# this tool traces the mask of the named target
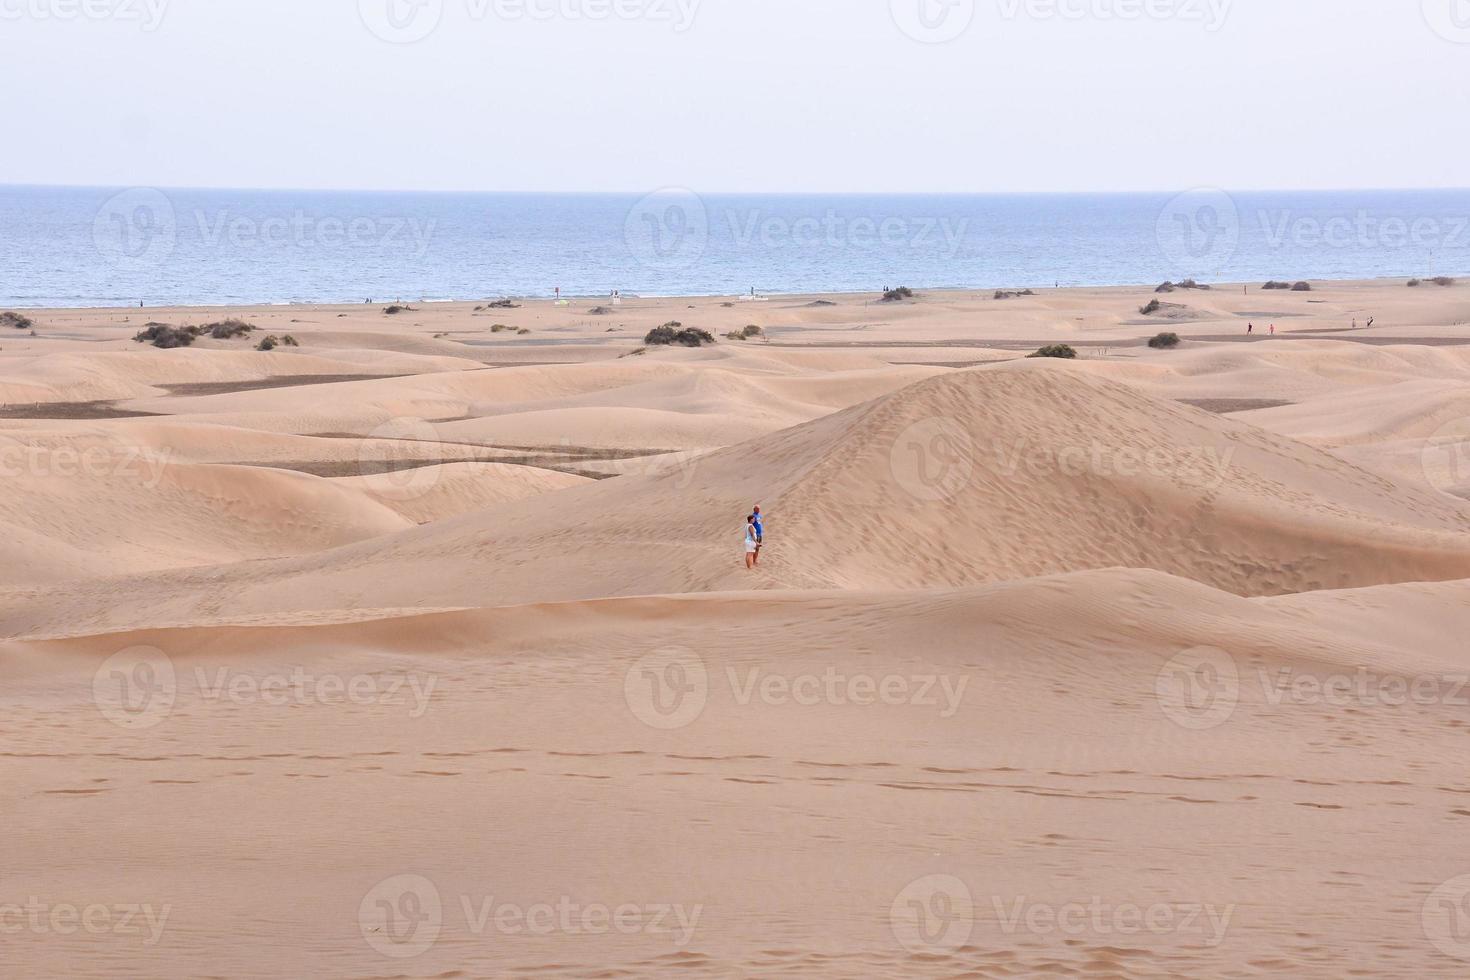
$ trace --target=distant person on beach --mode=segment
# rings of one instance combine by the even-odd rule
[[[756,519],[752,514],[748,519],[744,542],[746,565],[747,569],[754,569],[757,561],[760,544],[757,537],[756,526]]]
[[[755,531],[757,547],[754,563],[758,565],[759,561],[760,553],[763,547],[763,518],[760,507],[756,506],[753,511],[752,522]]]
[[[1248,323],[1248,332],[1247,330],[1248,335],[1252,335],[1254,327],[1253,328],[1253,323]]]
[[[1276,327],[1274,323],[1270,325],[1270,335],[1274,337],[1276,333]]]
[[[1376,317],[1370,317],[1367,322],[1365,329],[1370,329],[1374,324]]]

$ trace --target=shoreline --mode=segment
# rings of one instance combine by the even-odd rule
[[[229,303],[171,303],[131,306],[33,306],[0,304],[0,309],[38,313],[77,314],[110,314],[154,311],[179,312],[315,310],[356,311],[398,304],[412,304],[436,310],[508,300],[516,303],[558,306],[553,295],[528,294],[442,299],[405,299],[398,297],[369,301],[272,301]],[[622,300],[646,303],[665,303],[691,300],[732,302],[737,305],[798,300],[867,300],[869,305],[900,306],[881,302],[881,288],[869,291],[812,291],[756,293],[754,299],[747,293],[623,294]],[[1013,284],[965,287],[912,287],[920,298],[989,299],[996,291],[1033,290],[1037,296],[1074,294],[1087,295],[1117,291],[1154,290],[1162,283],[1116,283],[1101,285],[1026,286]],[[1421,278],[1426,292],[1454,288],[1435,285],[1431,277],[1410,275],[1363,278],[1301,280],[1325,288],[1374,288],[1398,285],[1407,288],[1408,279]],[[1198,290],[1178,290],[1175,295],[1246,294],[1279,295],[1288,291],[1263,290],[1263,283],[1255,282],[1210,282]],[[600,304],[612,299],[606,294],[561,296],[562,302]],[[1470,276],[1450,275],[1455,281]],[[1282,281],[1300,281],[1287,275]]]

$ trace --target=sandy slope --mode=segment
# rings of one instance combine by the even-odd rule
[[[1424,939],[1423,896],[1449,874],[1469,791],[1458,759],[1465,709],[1433,704],[1392,711],[1272,700],[1269,677],[1326,679],[1364,667],[1387,675],[1466,669],[1452,638],[1470,626],[1463,589],[1401,585],[1318,597],[1249,601],[1157,573],[1110,571],[957,591],[851,594],[754,594],[533,606],[324,627],[187,629],[4,647],[12,737],[7,782],[29,816],[3,840],[8,883],[26,893],[58,886],[169,909],[167,927],[147,957],[181,974],[276,976],[307,960],[330,975],[585,976],[599,971],[724,976],[1343,976],[1343,949],[1366,975],[1452,977],[1464,972]],[[89,705],[92,671],[118,648],[150,645],[177,671],[178,698],[153,729],[121,732]],[[528,933],[481,922],[476,912],[492,895],[496,906],[677,906],[691,930],[643,919],[627,934]],[[359,912],[367,897],[429,894],[441,900],[438,943],[411,961],[386,959],[365,938]],[[1205,729],[1160,680],[1182,649],[1214,646],[1240,670],[1229,716]],[[697,716],[672,731],[645,725],[641,658],[666,649],[708,678]],[[885,703],[796,703],[778,695],[742,694],[753,683],[831,676],[907,685]],[[300,667],[307,677],[371,677],[373,686],[295,711],[258,703],[249,685]],[[101,977],[133,960],[97,960],[87,938],[22,935],[9,951],[34,968]],[[1439,642],[1362,630],[1374,609],[1436,610]],[[958,926],[936,918],[926,943],[905,912],[913,897],[959,902]],[[1102,912],[1074,930],[1046,926],[1048,913],[1077,903]],[[1152,909],[1156,929],[1129,926],[1128,908]],[[238,826],[250,814],[246,833],[201,834],[201,827]],[[119,850],[117,826],[148,828]],[[222,672],[239,694],[210,696]],[[1413,759],[1394,750],[1413,731]]]
[[[116,603],[111,586],[83,584],[28,603],[19,621],[7,614],[7,632],[46,621],[48,633],[197,622],[219,584],[228,582],[234,616],[266,610],[488,606],[543,600],[727,590],[750,580],[736,562],[746,501],[763,501],[773,528],[763,587],[877,589],[955,586],[1116,565],[1155,568],[1248,596],[1470,576],[1470,511],[1451,497],[1390,481],[1307,445],[1055,364],[1031,362],[947,374],[851,409],[639,478],[632,475],[292,561],[160,576],[167,599],[143,609]],[[586,516],[569,526],[568,512]]]
[[[1192,308],[1188,321],[1140,317],[1150,288],[922,294],[915,303],[879,304],[870,296],[629,300],[606,316],[531,301],[508,311],[435,303],[390,318],[375,306],[229,310],[303,346],[266,354],[239,340],[160,352],[131,343],[143,319],[206,323],[222,310],[36,311],[37,333],[0,340],[0,672],[9,832],[0,837],[0,912],[6,977],[943,976],[1464,977],[1470,961],[1454,912],[1470,889],[1463,740],[1470,722],[1470,400],[1470,287],[1406,289],[1401,282],[1320,284],[1308,295],[1235,287],[1164,297]],[[768,340],[636,353],[645,330],[674,318],[719,334],[755,322]],[[133,929],[60,930],[68,910],[147,910]],[[769,535],[759,572],[742,567],[742,518],[761,501]],[[1069,364],[1020,359],[1048,340],[1075,342],[1082,356]],[[1141,341],[1165,327],[1187,338],[1177,351],[1151,351]],[[1279,338],[1244,341],[1244,323],[1278,324]],[[626,929],[589,927],[622,906]]]

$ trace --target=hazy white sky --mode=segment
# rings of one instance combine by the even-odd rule
[[[0,111],[9,147],[0,160],[0,183],[466,190],[645,190],[673,185],[704,191],[972,191],[1465,186],[1470,179],[1470,0],[0,0],[0,46],[9,86]]]

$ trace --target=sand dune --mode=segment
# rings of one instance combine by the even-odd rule
[[[140,931],[103,935],[31,925],[5,935],[6,976],[343,976],[1342,977],[1463,977],[1470,953],[1456,932],[1470,861],[1459,841],[1470,810],[1462,747],[1470,704],[1470,413],[1466,291],[1386,283],[1320,283],[1308,294],[1262,294],[1254,284],[1172,296],[1194,308],[1178,350],[1149,350],[1148,288],[939,293],[892,305],[868,296],[627,300],[605,317],[537,301],[491,313],[451,302],[388,318],[377,305],[237,311],[302,348],[265,354],[210,340],[182,352],[133,345],[140,311],[37,311],[37,335],[7,336],[0,359],[0,693],[8,730],[0,777],[15,805],[0,845],[0,929],[17,920],[8,903],[140,910]],[[638,352],[645,331],[674,318],[717,334],[756,322],[765,340]],[[743,519],[758,500],[768,516],[760,569],[743,567]],[[1075,362],[1024,357],[1052,339],[1077,345]],[[148,319],[202,323],[218,311],[147,310]],[[514,928],[496,914],[544,915],[550,929]],[[1280,337],[1244,339],[1248,321],[1277,323]],[[628,928],[585,928],[621,908]]]
[[[411,528],[411,522],[361,493],[303,474],[259,468],[195,465],[146,456],[129,460],[119,456],[90,463],[80,460],[75,471],[27,474],[7,481],[12,492],[0,500],[0,521],[12,530],[23,529],[63,553],[86,555],[89,576],[111,576],[160,569],[298,555]],[[19,585],[31,580],[25,563],[7,563],[6,585]]]
[[[0,647],[10,677],[6,706],[17,730],[7,785],[28,802],[27,824],[8,837],[29,859],[10,873],[22,889],[39,887],[43,870],[94,859],[110,895],[171,901],[169,926],[149,955],[180,972],[267,976],[311,956],[343,976],[397,969],[359,923],[360,905],[407,873],[416,876],[409,895],[439,899],[438,940],[406,963],[413,974],[585,976],[590,972],[908,976],[1095,974],[1123,977],[1245,975],[1265,969],[1303,977],[1340,977],[1345,946],[1374,974],[1459,976],[1422,936],[1421,896],[1450,871],[1425,840],[1451,839],[1463,818],[1459,710],[1439,704],[1384,712],[1274,699],[1259,677],[1328,678],[1345,671],[1440,671],[1470,611],[1433,587],[1393,586],[1313,599],[1248,600],[1153,572],[1105,571],[956,591],[651,598],[447,613],[348,625],[189,629]],[[121,732],[88,705],[92,673],[119,649],[143,647],[176,673],[177,695],[148,734]],[[677,906],[687,926],[592,935],[506,933],[473,914],[489,897],[515,908],[555,902],[568,890],[575,906]],[[663,730],[640,721],[639,664],[652,650],[669,650],[708,680],[687,725]],[[1166,682],[1180,651],[1209,647],[1236,663],[1240,678],[1222,713],[1191,715]],[[356,698],[338,692],[304,710],[271,709],[248,692],[294,670],[307,680],[363,678]],[[815,703],[743,692],[752,681],[829,677],[889,683],[889,698],[864,704],[861,686]],[[1441,610],[1439,644],[1360,631],[1362,618],[1401,603]],[[307,843],[311,881],[283,906],[279,868],[259,856],[261,839]],[[9,949],[30,964],[87,963],[87,937],[20,935]],[[1085,928],[1039,930],[1006,924],[1017,903],[1028,915],[1083,904]],[[960,916],[954,929],[915,930],[905,899],[941,896]],[[121,811],[150,828],[119,856],[108,824]],[[42,717],[67,719],[61,736],[79,747],[58,771]],[[227,825],[251,811],[251,832],[200,838],[199,825]],[[1132,930],[1112,909],[1153,909],[1158,927]],[[1388,748],[1406,724],[1418,733],[1413,765]],[[1356,608],[1360,617],[1333,621],[1313,608]],[[428,832],[419,844],[404,844],[404,822]],[[65,824],[66,839],[33,828]],[[193,873],[206,854],[215,874]]]
[[[236,615],[268,609],[504,605],[534,601],[739,589],[749,576],[737,563],[742,513],[757,499],[768,507],[774,532],[763,587],[873,589],[957,586],[1119,565],[1154,568],[1247,596],[1470,576],[1470,512],[1450,497],[1392,481],[1309,446],[1060,366],[1033,362],[948,374],[770,437],[689,460],[688,464],[513,503],[493,514],[471,514],[391,537],[275,564],[258,563],[210,572],[207,587],[184,572],[167,578],[168,599],[131,621],[106,593],[84,585],[44,603],[53,630],[70,623],[107,624],[105,628],[199,621],[208,594],[227,581]],[[567,512],[588,514],[587,521],[568,526]]]
[[[479,462],[463,462],[363,476],[337,478],[335,484],[361,490],[370,497],[416,523],[425,524],[463,514],[487,511],[496,506],[588,483],[587,477],[526,466]]]

